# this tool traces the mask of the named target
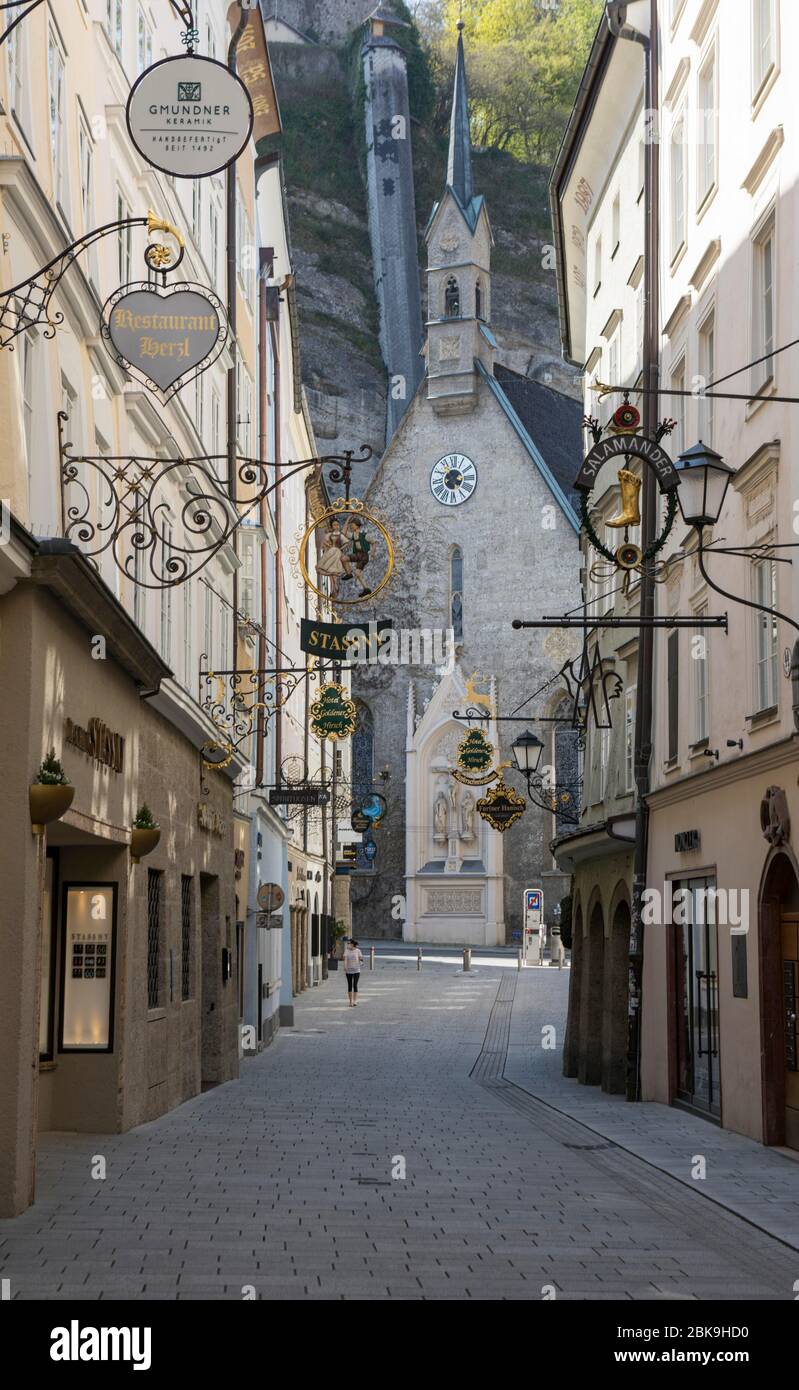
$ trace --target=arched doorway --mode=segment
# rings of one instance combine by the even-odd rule
[[[604,1091],[614,1094],[624,1094],[626,1090],[627,1034],[628,1028],[628,981],[630,925],[631,919],[629,905],[625,898],[620,898],[612,914],[604,976],[603,1009],[602,1087]]]
[[[760,962],[760,999],[762,1054],[763,1142],[799,1149],[799,1064],[796,1023],[799,988],[799,866],[793,853],[785,846],[772,851],[765,865],[759,894],[758,931]]]
[[[583,961],[585,953],[585,943],[583,939],[583,925],[582,908],[578,905],[574,917],[572,940],[570,982],[567,1025],[564,1045],[563,1072],[566,1077],[577,1077],[580,1046],[580,1036],[581,994],[583,974]]]
[[[604,931],[604,919],[601,904],[598,900],[591,911],[587,940],[584,944],[587,948],[582,974],[580,1025],[581,1042],[578,1069],[578,1078],[582,1084],[598,1085],[602,1077],[602,1038],[604,959],[605,944]]]

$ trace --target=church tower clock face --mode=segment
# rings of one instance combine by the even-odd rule
[[[433,467],[430,478],[431,491],[438,501],[447,506],[459,505],[467,500],[474,493],[477,483],[477,471],[474,463],[467,457],[459,453],[451,453],[438,460]]]

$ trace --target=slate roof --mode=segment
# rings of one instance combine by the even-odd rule
[[[534,444],[575,513],[578,509],[579,497],[572,486],[583,457],[581,426],[584,408],[580,402],[556,390],[513,371],[499,364],[495,364],[494,375],[503,395]]]

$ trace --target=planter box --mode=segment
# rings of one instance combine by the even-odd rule
[[[160,828],[134,828],[131,833],[131,842],[130,846],[132,863],[138,864],[141,858],[151,853],[156,847],[160,840]]]

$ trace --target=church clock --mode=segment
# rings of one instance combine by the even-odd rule
[[[459,453],[453,453],[440,458],[433,467],[430,478],[431,491],[438,501],[447,506],[459,505],[467,500],[474,493],[477,483],[477,471],[473,462],[467,457]]]

